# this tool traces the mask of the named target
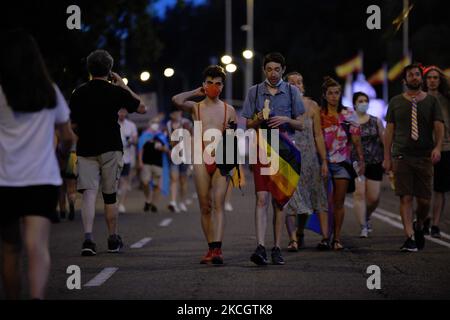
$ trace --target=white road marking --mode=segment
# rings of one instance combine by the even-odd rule
[[[110,278],[110,277],[119,269],[114,267],[110,267],[108,268],[104,268],[101,272],[83,286],[87,287],[91,287],[100,286]]]
[[[159,226],[164,227],[166,227],[170,225],[173,220],[172,218],[167,218],[163,220],[162,220],[160,224],[159,225]]]
[[[403,225],[400,221],[401,221],[401,217],[397,214],[391,212],[380,208],[377,208],[372,214],[372,216],[397,228],[403,230]],[[432,242],[439,244],[448,248],[450,248],[450,243],[430,236],[425,236],[426,239]],[[353,208],[353,202],[348,198],[345,202],[345,206],[350,207],[348,208]],[[446,239],[450,239],[450,237],[448,234],[441,232],[441,237]]]
[[[146,238],[144,238],[137,242],[131,245],[130,248],[135,249],[141,248],[151,241],[153,239],[149,237]]]

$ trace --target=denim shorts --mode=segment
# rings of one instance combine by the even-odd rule
[[[337,163],[329,163],[328,167],[329,169],[330,175],[331,175],[333,179],[344,179],[351,180],[351,177],[347,170],[342,166]]]

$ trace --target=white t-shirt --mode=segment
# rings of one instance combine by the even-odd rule
[[[123,147],[123,160],[125,164],[133,164],[134,162],[135,149],[133,145],[130,144],[132,138],[136,139],[138,134],[136,125],[131,121],[126,119],[121,123],[119,120],[121,136]]]
[[[64,98],[58,87],[54,84],[57,100],[57,106],[52,109],[43,109],[37,112],[14,112],[8,105],[1,86],[0,87],[0,186],[19,187],[42,185],[61,185],[62,181],[54,147],[55,131],[55,124],[60,124],[69,121],[69,117],[70,111]]]

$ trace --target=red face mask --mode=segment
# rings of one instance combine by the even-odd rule
[[[220,94],[220,90],[219,86],[212,84],[208,84],[204,86],[206,96],[211,99],[216,99]]]

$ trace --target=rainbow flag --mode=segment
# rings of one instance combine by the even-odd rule
[[[269,157],[278,157],[279,166],[277,171],[267,177],[271,178],[268,186],[271,194],[277,205],[282,208],[286,205],[296,190],[300,178],[301,166],[301,157],[300,152],[285,133],[279,131],[279,147],[276,151],[271,145],[271,130],[267,129],[267,137],[258,134],[258,150],[261,149]],[[263,138],[263,142],[259,140]]]

